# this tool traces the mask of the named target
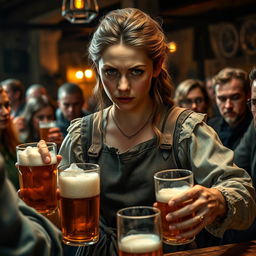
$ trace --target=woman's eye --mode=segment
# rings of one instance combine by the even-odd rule
[[[144,72],[144,70],[138,69],[133,69],[131,73],[132,73],[132,75],[138,76],[143,74]]]
[[[115,69],[106,69],[104,72],[106,76],[113,76],[117,74],[117,70]]]

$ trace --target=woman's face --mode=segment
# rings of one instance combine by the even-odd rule
[[[186,98],[182,101],[181,106],[184,107],[188,108],[196,112],[201,113],[206,113],[207,111],[207,103],[205,100],[204,94],[202,93],[201,89],[197,87],[189,91]]]
[[[124,111],[135,111],[140,108],[147,107],[149,102],[151,101],[149,93],[151,86],[152,77],[156,76],[157,71],[153,69],[153,62],[147,55],[145,51],[128,47],[121,44],[111,46],[105,50],[98,64],[99,75],[105,91],[108,96],[117,108]]]
[[[11,109],[9,99],[7,93],[5,91],[1,91],[3,92],[0,92],[0,130],[3,130],[7,128],[10,121],[10,115]]]
[[[35,130],[39,132],[39,121],[47,121],[54,120],[54,111],[52,107],[51,106],[47,106],[43,108],[35,113],[32,120],[33,122],[33,126]]]

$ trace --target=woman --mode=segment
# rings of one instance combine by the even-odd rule
[[[173,116],[170,110],[173,106],[172,95],[172,85],[168,74],[163,65],[168,53],[168,49],[165,37],[159,24],[141,11],[133,8],[128,8],[110,12],[102,21],[94,34],[89,47],[89,55],[98,73],[96,92],[104,109],[104,100],[107,96],[112,102],[111,106],[97,113],[74,121],[69,128],[69,133],[63,142],[60,151],[62,158],[61,164],[87,161],[98,163],[101,168],[101,239],[96,245],[87,247],[82,250],[85,255],[117,255],[115,244],[115,234],[116,212],[121,208],[133,205],[154,205],[155,197],[153,178],[154,173],[160,170],[173,168],[177,167],[172,154],[172,147],[163,140],[163,132],[162,128],[166,119]],[[205,227],[214,235],[221,236],[226,229],[233,228],[243,229],[249,226],[255,216],[255,192],[251,184],[251,180],[244,170],[233,165],[233,152],[222,146],[214,131],[204,123],[204,116],[193,112],[180,124],[181,130],[179,135],[177,153],[182,168],[188,168],[194,173],[196,185],[185,193],[183,197],[176,196],[169,204],[175,207],[185,201],[191,203],[174,212],[170,213],[166,217],[170,223],[175,219],[192,214],[192,217],[178,225],[170,225],[170,229],[180,229],[184,231],[180,236],[190,238],[197,234]],[[49,161],[50,156],[42,140],[39,144],[44,162]]]
[[[206,90],[204,86],[203,82],[197,79],[187,79],[179,84],[175,91],[175,98],[174,98],[177,105],[182,107],[191,109],[196,112],[199,113],[207,113],[209,117],[210,114],[211,116],[210,109],[210,101]]]
[[[42,121],[48,121],[55,120],[55,106],[49,98],[45,95],[40,95],[42,96],[33,97],[28,100],[25,107],[22,117],[25,123],[24,127],[24,133],[20,134],[25,142],[32,142],[39,141],[40,137],[39,122]],[[63,141],[63,137],[61,133],[59,128],[55,127],[54,128],[50,128],[50,132],[48,136],[48,141],[55,142],[59,147]]]
[[[16,147],[19,143],[17,135],[13,127],[12,122],[10,116],[11,110],[9,98],[7,93],[0,85],[0,151],[5,159],[4,166],[5,169],[9,178],[17,190],[19,189],[19,185],[18,172],[17,168],[15,167],[16,159]]]

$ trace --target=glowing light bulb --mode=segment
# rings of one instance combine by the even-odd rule
[[[78,9],[83,9],[84,7],[84,0],[74,0],[74,7]]]
[[[82,79],[84,76],[83,72],[81,70],[77,70],[79,71],[76,71],[75,76],[77,79]]]
[[[93,73],[92,69],[86,69],[84,72],[85,77],[89,79],[92,78],[93,74]]]
[[[169,52],[172,53],[173,53],[177,51],[177,44],[175,42],[171,42],[168,44]]]

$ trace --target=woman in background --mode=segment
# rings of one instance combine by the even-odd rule
[[[203,82],[197,79],[188,79],[186,80],[185,80],[179,84],[175,91],[175,101],[178,106],[191,109],[192,110],[199,113],[205,113],[209,115],[207,116],[211,115],[211,111],[210,102],[207,92],[203,83]]]
[[[16,160],[16,147],[19,143],[18,137],[16,131],[14,130],[10,115],[11,111],[10,103],[8,95],[6,91],[0,86],[0,151],[2,154],[4,158],[4,168],[6,171],[9,178],[17,190],[19,189],[19,186],[18,171],[15,166]]]
[[[48,121],[55,120],[55,106],[51,100],[45,95],[40,95],[42,96],[34,97],[30,98],[27,102],[22,116],[25,123],[25,129],[22,129],[26,132],[22,132],[22,137],[25,142],[36,142],[40,140],[39,121]],[[59,147],[63,141],[63,137],[58,127],[54,127],[50,128],[50,132],[48,136],[48,141],[55,142]]]

